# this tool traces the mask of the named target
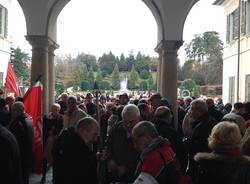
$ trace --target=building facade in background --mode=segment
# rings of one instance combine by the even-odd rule
[[[225,15],[227,18],[226,37],[226,41],[224,49],[223,74],[223,101],[233,103],[237,101],[241,101],[242,102],[246,101],[250,101],[250,0],[216,0],[214,4],[224,6]],[[237,83],[239,77],[239,85]],[[238,63],[239,65],[239,72],[238,69]],[[239,6],[239,1],[241,3]],[[238,93],[238,98],[236,97]]]
[[[11,4],[11,0],[1,0],[0,3],[0,87],[1,89],[4,85],[7,71],[8,62],[10,59],[10,48],[11,44],[10,39],[8,35],[8,11]]]

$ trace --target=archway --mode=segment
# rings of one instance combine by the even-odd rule
[[[184,1],[177,1],[155,0],[156,1],[143,0],[143,1],[151,11],[154,16],[157,23],[158,30],[156,51],[159,53],[160,59],[159,76],[158,78],[160,82],[159,89],[163,96],[169,99],[170,102],[175,108],[176,104],[177,89],[176,88],[176,73],[177,67],[176,63],[177,57],[177,51],[183,42],[182,40],[183,26],[186,17],[189,11],[198,0]],[[33,82],[37,75],[42,74],[45,79],[45,90],[53,88],[53,72],[48,70],[54,67],[48,64],[53,63],[54,51],[57,46],[56,42],[57,42],[56,36],[57,30],[56,21],[58,16],[69,0],[53,0],[41,1],[34,3],[23,0],[19,0],[20,5],[21,5],[27,21],[27,39],[33,47],[32,58],[32,73],[31,77]],[[45,99],[51,102],[52,92],[45,91]],[[45,104],[49,104],[46,101]]]
[[[189,50],[186,54],[185,48],[190,49],[194,52],[193,46],[188,46],[188,44],[198,43],[193,41],[200,39],[201,44],[213,45],[210,43],[213,37],[213,42],[219,43],[219,39],[224,42],[226,37],[225,34],[226,22],[224,14],[223,7],[213,5],[214,0],[201,0],[194,5],[187,17],[184,27],[183,36],[185,41],[182,48],[179,50],[180,56],[180,65],[183,76],[179,76],[179,80],[182,80],[190,78],[196,82],[198,87],[204,95],[212,95],[208,91],[204,85],[210,84],[215,86],[212,87],[215,89],[220,86],[221,86],[222,82],[216,83],[215,79],[219,81],[222,79],[222,55],[221,53],[221,59],[214,69],[211,68],[212,63],[206,54],[204,53],[204,57],[201,61],[197,61],[199,55],[195,60]],[[221,43],[220,47],[216,47],[214,44],[214,48],[219,48],[220,48],[221,52],[222,53],[223,45]],[[199,49],[205,48],[201,45]],[[207,38],[203,42],[203,38]],[[221,77],[217,76],[221,73]],[[206,52],[208,51],[203,50],[202,52]],[[221,69],[219,72],[219,66]],[[219,58],[219,55],[216,57]]]

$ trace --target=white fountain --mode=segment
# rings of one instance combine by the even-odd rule
[[[128,92],[127,86],[128,82],[128,79],[126,75],[121,81],[120,84],[120,88],[119,92],[121,93]]]

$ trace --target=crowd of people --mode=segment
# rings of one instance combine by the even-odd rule
[[[84,96],[74,96],[63,93],[56,103],[52,105],[49,113],[44,115],[43,123],[44,162],[41,183],[46,183],[46,173],[49,167],[53,167],[53,184],[60,184],[128,184],[132,183],[137,184],[166,184],[250,184],[250,125],[250,102],[242,103],[224,104],[220,98],[215,102],[212,98],[202,99],[196,99],[189,97],[177,99],[178,109],[178,120],[174,117],[170,103],[158,93],[154,94],[148,98],[132,99],[125,93],[116,98],[109,98],[102,94],[97,101],[90,92]],[[0,97],[0,169],[1,181],[11,184],[29,184],[29,175],[32,170],[32,153],[33,131],[32,122],[25,112],[22,98]]]

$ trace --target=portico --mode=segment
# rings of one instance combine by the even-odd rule
[[[54,89],[55,85],[54,80],[54,51],[58,48],[57,37],[57,31],[63,31],[61,30],[57,30],[56,22],[59,15],[62,10],[70,0],[45,0],[41,1],[23,0],[18,0],[19,3],[24,13],[27,27],[27,33],[26,38],[32,46],[31,84],[33,84],[39,75],[42,76],[44,83],[44,113],[48,112],[50,106],[54,100]],[[157,24],[158,32],[156,36],[157,40],[156,50],[159,54],[158,77],[157,86],[158,92],[162,93],[162,96],[167,98],[172,105],[174,113],[177,114],[177,106],[176,102],[177,94],[177,51],[183,43],[183,29],[186,18],[191,8],[199,0],[142,0],[151,11]]]

